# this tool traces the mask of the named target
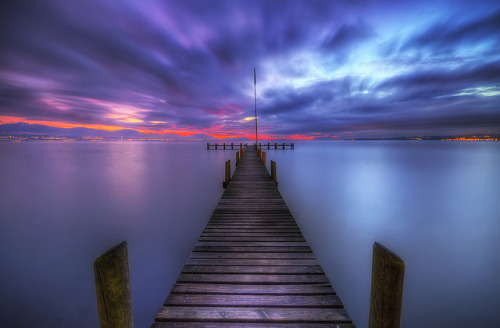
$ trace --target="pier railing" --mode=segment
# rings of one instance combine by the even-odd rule
[[[232,143],[221,143],[223,144],[216,143],[210,144],[212,143],[207,143],[207,150],[213,149],[214,150],[224,150],[243,149],[247,149],[248,143],[243,144],[243,143],[238,144]],[[287,149],[292,150],[294,149],[294,143],[258,143],[258,149],[265,149],[269,150],[273,149],[278,150],[278,149],[283,150]],[[254,146],[255,148],[255,143]]]

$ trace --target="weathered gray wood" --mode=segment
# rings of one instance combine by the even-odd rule
[[[130,286],[127,242],[125,241],[110,249],[100,256],[94,262],[94,271],[97,300],[97,304],[100,326],[102,328],[133,328],[132,306]]]
[[[300,262],[304,260],[267,260],[271,262],[278,262],[281,264],[266,264],[260,265],[251,260],[237,261],[229,259],[225,259],[224,261],[218,260],[212,260],[213,265],[207,264],[211,261],[202,261],[205,263],[198,264],[194,264],[199,261],[192,260],[182,268],[182,273],[214,273],[237,274],[317,274],[325,274],[320,265],[308,265],[290,264]],[[257,260],[261,263],[266,260]],[[235,262],[237,262],[237,264],[230,265]]]
[[[174,285],[170,293],[186,294],[190,293],[199,294],[236,294],[259,295],[263,294],[270,295],[323,295],[335,294],[335,291],[329,283],[312,284],[304,284],[300,285],[294,284],[270,285],[248,284],[223,284],[195,283],[192,282],[184,283],[179,282]]]
[[[318,308],[342,308],[342,303],[337,295],[223,295],[177,294],[170,294],[165,302],[165,305],[184,306],[228,306],[267,307],[278,307],[309,308],[313,307]]]
[[[197,328],[201,327],[206,328],[224,328],[228,327],[235,328],[306,328],[355,328],[356,326],[352,324],[344,324],[338,323],[334,324],[328,323],[279,323],[275,322],[271,323],[246,323],[224,322],[196,322],[174,321],[169,322],[158,322],[153,324],[150,328],[169,328],[173,327],[180,328]]]
[[[277,184],[276,166],[276,162],[275,161],[271,161],[271,177],[274,182],[275,183]]]
[[[229,160],[225,162],[225,179],[223,183],[223,188],[226,188],[229,183],[230,179],[230,160]],[[225,145],[224,143],[224,147],[225,149]]]
[[[323,322],[343,322],[348,323],[351,321],[347,313],[344,309],[319,308],[271,308],[249,307],[193,307],[171,306],[163,306],[159,311],[156,318],[157,321],[166,321],[174,319],[211,321],[253,322],[257,323],[274,322],[272,321],[297,323],[310,321]]]
[[[373,249],[372,278],[369,323],[369,328],[400,328],[400,323],[403,289],[405,265],[402,259],[394,253],[375,241]]]
[[[267,259],[309,259],[316,260],[316,256],[312,253],[242,253],[231,253],[213,252],[215,253],[207,252],[192,252],[190,255],[188,260],[193,259],[258,259],[262,260]]]
[[[330,283],[324,274],[314,275],[295,275],[269,274],[265,275],[249,274],[191,274],[181,273],[178,278],[177,282],[215,283],[250,284],[307,284]]]

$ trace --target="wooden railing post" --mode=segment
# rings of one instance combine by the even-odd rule
[[[404,276],[405,266],[403,260],[391,251],[375,241],[373,248],[372,278],[371,287],[371,293],[369,319],[369,328],[399,328],[400,324],[402,301]]]
[[[242,149],[240,149],[240,160],[244,155],[244,150]]]
[[[276,164],[275,162],[271,160],[271,177],[273,181],[277,184],[278,184],[277,181],[276,168]]]
[[[96,290],[98,315],[101,328],[133,328],[132,306],[130,286],[129,270],[127,242],[125,241],[110,249],[99,257],[94,262],[94,271]]]
[[[214,148],[215,146],[215,150],[217,150],[218,146],[218,144],[216,142]]]
[[[233,143],[231,143],[231,150],[233,150]]]
[[[226,188],[230,180],[230,160],[229,160],[225,162],[225,181],[223,181],[223,188]]]
[[[262,152],[262,160],[264,164],[265,167],[266,165],[266,152]]]
[[[257,151],[258,157],[261,157],[261,152],[262,154],[261,148],[257,148],[259,149]]]
[[[207,143],[207,150],[209,150],[209,143]]]
[[[236,165],[238,165],[239,161],[239,156],[240,158],[239,154],[240,155],[239,151],[237,152],[236,153]]]

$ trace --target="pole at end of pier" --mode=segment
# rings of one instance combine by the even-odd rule
[[[97,304],[100,326],[102,328],[133,328],[132,306],[130,286],[128,251],[127,242],[125,241],[110,249],[99,257],[94,262],[94,272],[96,288]]]
[[[257,119],[257,112],[256,95],[256,70],[254,67],[254,82],[255,100],[255,135],[256,137],[255,144],[258,145],[258,136]]]
[[[377,242],[373,244],[373,254],[371,292],[369,319],[369,328],[399,328],[400,324],[405,266],[402,259],[394,253]]]

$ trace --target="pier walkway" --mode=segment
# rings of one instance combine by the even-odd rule
[[[288,327],[327,327],[350,328],[355,327],[296,223],[279,191],[256,152],[250,149],[245,152],[207,225],[193,249],[168,297],[156,316],[151,328],[182,327],[280,327],[284,325]]]

